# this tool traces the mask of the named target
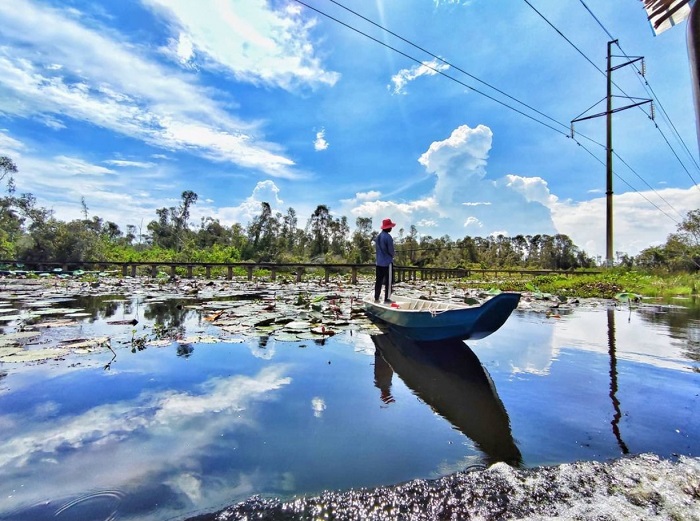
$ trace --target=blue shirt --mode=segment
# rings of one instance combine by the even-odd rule
[[[376,265],[384,267],[388,266],[393,263],[394,251],[394,246],[393,237],[385,229],[375,238],[376,258]]]

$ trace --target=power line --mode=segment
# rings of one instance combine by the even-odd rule
[[[410,55],[336,18],[300,0],[295,0],[296,2],[341,25],[415,62],[489,99],[534,121],[568,138],[570,137],[567,133],[552,126],[530,115],[456,78],[447,74],[437,68],[425,63],[421,60]],[[544,116],[567,129],[567,126],[545,115]],[[518,101],[521,105],[529,107],[527,104]],[[454,68],[461,72],[460,69]]]
[[[691,160],[698,170],[700,170],[700,166],[691,152],[666,111],[663,105],[643,73],[634,63],[633,65],[638,74],[638,79],[646,91],[648,95],[652,97],[661,110],[662,114],[673,131],[676,138],[681,144]],[[584,0],[579,1],[598,24],[610,39],[616,41],[616,44],[627,60],[630,60],[630,58],[610,32],[586,4]],[[670,143],[659,126],[655,125],[662,136],[695,186],[700,190],[697,183],[673,149]],[[643,76],[644,81],[640,80]]]
[[[347,7],[335,0],[328,0],[331,2],[374,26],[391,35],[447,65],[503,95],[519,104],[561,126],[566,128],[566,125],[560,122],[520,100],[519,100],[485,81],[475,76],[450,62],[394,32],[359,13]]]
[[[563,38],[580,54],[603,75],[608,76],[568,38],[551,22],[527,0],[523,1],[534,11]],[[611,34],[582,0],[581,3],[610,38],[616,43],[627,59],[635,68],[641,77],[643,75],[632,59],[622,50],[618,42],[613,38]],[[700,190],[700,188],[672,146],[659,126],[655,124],[656,129],[659,131],[667,145],[689,177],[697,189]],[[676,135],[682,140],[675,127],[666,113],[657,97],[653,96],[659,105],[671,126],[676,131]],[[633,99],[628,95],[614,82],[611,83],[622,92],[627,99]],[[644,181],[652,190],[658,196],[663,199],[649,184]],[[694,160],[687,147],[683,141],[683,144],[694,162]],[[680,215],[680,213],[667,202],[672,209]],[[641,178],[636,172],[630,168],[637,176]],[[645,80],[647,86],[649,82]],[[640,109],[644,112],[643,110],[640,105]],[[618,157],[620,155],[614,154]]]
[[[333,16],[300,0],[294,0],[299,4],[399,54],[469,89],[566,137],[571,138],[569,134],[562,131],[464,82],[384,42]],[[564,124],[482,80],[418,45],[334,0],[328,0],[334,4],[367,22],[462,73],[477,81],[519,104],[560,126],[567,128]],[[665,212],[614,171],[614,175],[667,217],[678,224],[676,220]],[[523,0],[536,12],[580,53],[597,69],[604,74],[589,58],[528,2],[528,0]],[[624,161],[620,158],[624,164],[667,204],[677,213],[681,215],[670,203],[664,199]],[[599,158],[577,140],[572,139],[599,163],[604,164]],[[578,135],[605,149],[604,145],[582,134]]]

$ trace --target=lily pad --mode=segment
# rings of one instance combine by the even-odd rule
[[[284,325],[285,330],[286,329],[295,330],[306,330],[311,329],[312,325],[312,324],[308,322],[296,321],[292,321],[294,322],[289,322]]]
[[[210,344],[219,343],[222,341],[218,338],[210,335],[199,335],[195,336],[191,336],[183,339],[178,340],[178,343],[185,344],[201,343]]]
[[[75,339],[63,341],[59,344],[63,347],[68,348],[75,350],[84,349],[93,349],[104,346],[109,343],[109,337],[98,337],[91,339]]]
[[[4,335],[0,335],[0,344],[7,340],[13,341],[24,340],[35,338],[41,335],[41,332],[37,331],[21,331],[17,332],[9,333]]]
[[[10,356],[20,352],[24,350],[24,348],[20,346],[14,345],[16,346],[0,346],[0,361],[2,361],[2,358],[6,356]]]
[[[53,328],[64,327],[77,326],[81,324],[73,320],[67,319],[56,319],[52,320],[43,321],[33,325],[32,327],[39,328]]]
[[[615,295],[615,299],[620,301],[621,302],[637,302],[641,300],[641,295],[629,292],[623,292]]]
[[[300,340],[298,336],[295,334],[285,332],[274,333],[273,337],[276,341],[283,342],[296,342]]]
[[[0,357],[0,362],[16,363],[40,361],[59,358],[66,356],[69,352],[69,350],[60,348],[46,348],[48,349],[34,350],[24,350],[8,355]]]
[[[146,342],[145,346],[154,347],[167,347],[171,345],[172,345],[173,341],[171,340],[165,339],[161,339],[159,340],[154,340]]]

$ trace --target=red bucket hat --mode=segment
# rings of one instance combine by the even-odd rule
[[[391,219],[388,218],[383,220],[381,227],[382,230],[390,229],[396,226],[396,223],[392,222]]]

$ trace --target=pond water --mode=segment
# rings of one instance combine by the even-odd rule
[[[68,332],[55,331],[66,338],[111,336],[112,348],[31,364],[0,363],[0,519],[14,521],[60,519],[181,519],[218,509],[256,494],[285,498],[324,491],[394,484],[417,478],[434,478],[500,461],[523,468],[584,460],[604,461],[624,455],[651,452],[664,457],[700,455],[700,315],[697,308],[666,306],[580,307],[554,316],[518,309],[498,332],[480,341],[417,344],[397,336],[349,326],[330,338],[283,341],[263,334],[220,333],[202,309],[189,309],[190,301],[146,302],[142,297],[126,298],[91,297],[60,303],[87,311]],[[139,343],[143,330],[155,323],[181,340]]]

